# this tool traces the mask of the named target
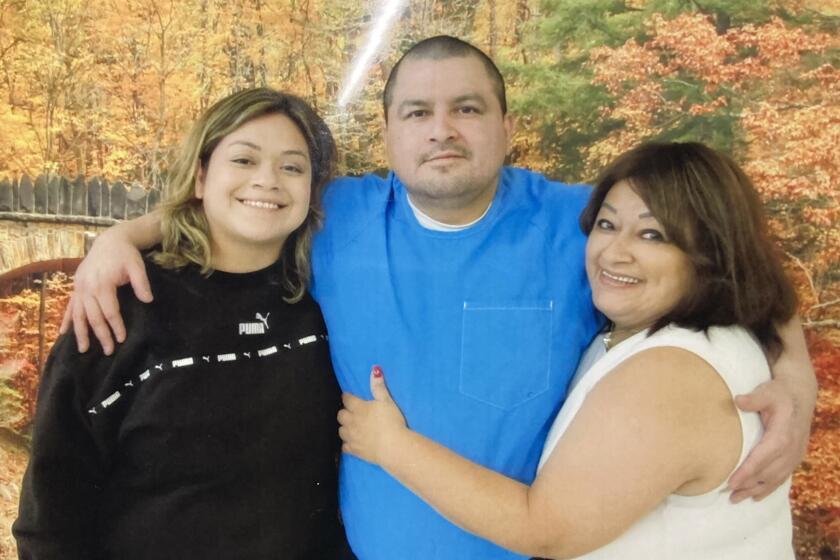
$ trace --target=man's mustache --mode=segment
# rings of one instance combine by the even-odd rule
[[[445,143],[438,146],[433,150],[422,154],[420,158],[420,164],[437,158],[443,155],[454,155],[459,157],[468,158],[472,155],[471,151],[464,147],[451,143]]]

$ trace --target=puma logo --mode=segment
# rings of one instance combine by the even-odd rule
[[[256,313],[256,318],[258,322],[249,322],[239,323],[239,330],[238,334],[241,335],[263,334],[269,329],[268,322],[269,312],[263,317],[261,313]]]
[[[256,313],[256,319],[263,323],[266,330],[268,330],[268,318],[270,314],[270,312],[263,317],[260,313]]]

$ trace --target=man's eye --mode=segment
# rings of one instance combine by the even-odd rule
[[[425,110],[418,110],[420,109],[409,112],[406,116],[406,118],[420,118],[425,116],[429,113]]]
[[[243,165],[246,165],[252,163],[252,161],[250,158],[240,157],[241,158],[236,158],[232,160],[232,162]]]
[[[477,107],[471,106],[462,106],[457,110],[463,114],[476,114],[480,113],[479,109]]]

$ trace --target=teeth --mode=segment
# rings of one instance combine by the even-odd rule
[[[242,204],[253,207],[257,208],[268,209],[279,209],[281,205],[277,204],[268,202],[253,200],[241,200]]]
[[[633,277],[611,274],[605,270],[601,270],[602,274],[609,279],[620,282],[631,284],[637,284],[641,281],[638,279]]]

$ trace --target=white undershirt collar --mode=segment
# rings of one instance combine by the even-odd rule
[[[483,219],[487,214],[492,205],[492,201],[487,207],[482,215],[469,223],[456,225],[443,223],[434,219],[425,213],[413,204],[409,196],[407,194],[407,201],[415,217],[421,226],[429,230],[445,232],[456,232],[465,230],[473,226]]]

